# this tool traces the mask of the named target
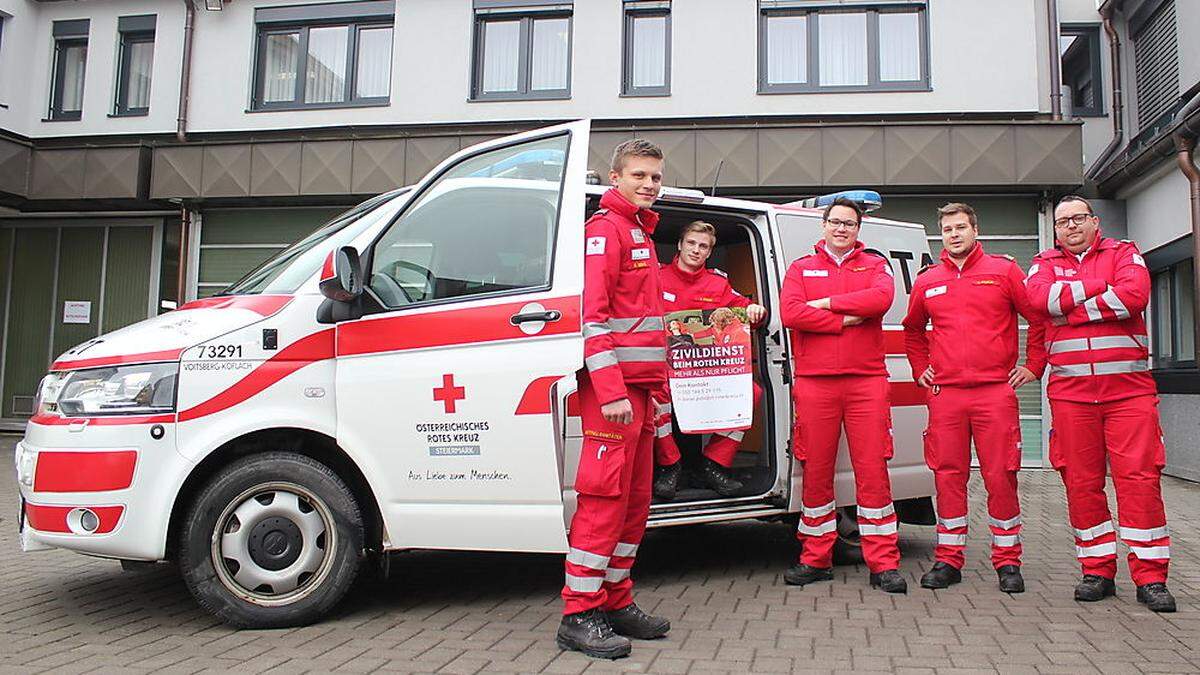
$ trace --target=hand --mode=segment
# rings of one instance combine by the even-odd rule
[[[818,309],[824,309],[829,310],[831,307],[830,298],[826,297],[821,299],[809,300],[807,303],[808,306]]]
[[[1022,366],[1017,366],[1010,371],[1008,383],[1015,389],[1035,380],[1038,379],[1030,370]]]
[[[851,326],[858,325],[864,322],[866,320],[862,317],[855,316],[851,315],[843,315],[843,326]]]
[[[927,366],[925,370],[917,380],[918,385],[924,388],[931,388],[934,384],[935,373],[931,366]]]
[[[764,306],[757,304],[751,304],[746,307],[747,319],[753,324],[757,324],[765,318],[766,314],[766,309]]]
[[[604,419],[611,423],[626,425],[631,424],[633,417],[633,412],[631,403],[628,398],[625,398],[602,405],[601,412]]]

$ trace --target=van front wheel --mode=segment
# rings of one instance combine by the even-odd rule
[[[241,458],[218,472],[201,491],[188,511],[179,536],[179,562],[185,582],[198,603],[227,623],[238,627],[269,628],[303,625],[321,618],[346,594],[358,573],[363,547],[363,528],[359,507],[345,483],[328,467],[308,457],[292,453],[272,452]]]

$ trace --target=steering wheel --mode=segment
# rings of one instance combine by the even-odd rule
[[[413,298],[409,291],[389,274],[377,273],[372,276],[371,285],[386,303],[392,306],[411,303],[421,299],[429,298],[433,294],[434,288],[434,276],[431,270],[417,264],[402,259],[391,263],[397,270],[404,269],[414,272],[421,277],[423,284],[421,298]],[[398,301],[403,296],[404,303],[396,302],[392,304],[386,296],[392,296]]]

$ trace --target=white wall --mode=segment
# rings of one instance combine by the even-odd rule
[[[1127,226],[1128,238],[1136,242],[1142,251],[1148,251],[1187,234],[1191,231],[1189,192],[1188,182],[1178,168],[1174,160],[1164,161],[1156,171],[1143,179],[1123,189],[1118,198],[1127,200]]]
[[[28,136],[62,136],[84,134],[132,134],[173,130],[175,126],[182,47],[183,1],[112,0],[104,2],[39,3],[26,0],[0,0],[0,9],[13,15],[12,25],[6,23],[3,38],[3,65],[0,71],[0,101],[11,105],[6,115],[0,116],[0,127]],[[157,14],[150,111],[148,116],[113,118],[119,53],[118,17]],[[79,121],[43,121],[48,115],[53,57],[53,21],[90,18],[82,116]]]
[[[757,3],[753,0],[677,0],[673,9],[672,96],[657,98],[621,98],[620,87],[622,13],[620,0],[576,0],[573,27],[571,100],[532,102],[469,102],[472,20],[471,0],[397,0],[391,105],[375,108],[248,113],[252,82],[255,7],[294,4],[296,0],[236,0],[219,12],[197,11],[189,128],[194,132],[355,125],[441,123],[586,117],[614,118],[932,112],[1035,112],[1046,109],[1044,31],[1044,0],[1004,0],[1001,12],[995,0],[930,0],[932,91],[903,93],[757,95]],[[15,68],[30,73],[30,111],[4,126],[31,136],[173,132],[175,123],[184,3],[125,0],[40,3],[1,0],[37,14],[29,58]],[[150,117],[109,120],[114,85],[117,15],[151,11],[159,13]],[[92,17],[88,72],[83,119],[78,122],[42,122],[49,93],[50,27],[54,19]]]

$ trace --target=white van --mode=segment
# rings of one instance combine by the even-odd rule
[[[585,181],[589,125],[583,121],[489,141],[457,153],[412,187],[379,196],[349,210],[218,295],[81,344],[59,357],[40,386],[37,410],[14,454],[21,491],[22,540],[27,550],[55,547],[124,560],[176,560],[196,600],[230,624],[260,627],[294,625],[318,619],[346,593],[367,556],[405,549],[454,549],[564,553],[575,500],[573,484],[581,438],[573,375],[582,365],[583,224],[604,190]],[[790,261],[809,252],[819,233],[819,211],[667,190],[657,206],[663,218],[654,238],[669,261],[681,226],[698,217],[717,225],[720,242],[712,262],[727,271],[734,286],[771,310],[770,321],[755,336],[755,376],[767,392],[735,466],[744,494],[725,498],[700,488],[682,488],[674,501],[652,505],[650,526],[793,516],[799,509],[802,468],[792,460],[789,343],[777,312],[780,285]],[[887,317],[896,453],[890,465],[897,510],[904,522],[932,523],[933,480],[921,457],[926,410],[904,359],[899,325],[915,271],[929,255],[922,226],[867,217],[862,239],[893,261],[898,296]],[[853,483],[845,460],[837,483],[838,504],[853,509]],[[843,533],[852,542],[855,518],[846,517]]]

